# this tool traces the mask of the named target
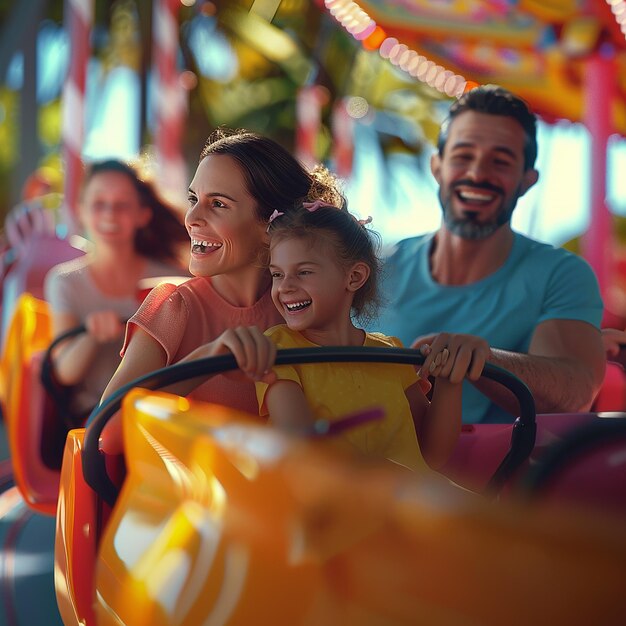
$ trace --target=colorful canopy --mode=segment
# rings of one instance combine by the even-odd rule
[[[585,120],[586,98],[594,99],[589,74],[597,71],[598,60],[606,66],[602,85],[614,98],[612,126],[616,132],[626,136],[626,2],[621,0],[469,0],[357,0],[357,4],[386,34],[448,70],[478,83],[496,83],[511,89],[529,101],[535,110],[549,121],[558,119]]]

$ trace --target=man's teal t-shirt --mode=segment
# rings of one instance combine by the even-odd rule
[[[481,336],[493,347],[523,353],[527,352],[536,326],[547,319],[562,319],[585,321],[599,328],[603,312],[603,305],[595,275],[587,262],[569,251],[538,242],[516,233],[510,255],[502,267],[487,277],[470,285],[444,286],[433,281],[430,272],[429,254],[434,233],[401,241],[384,265],[382,285],[384,297],[383,308],[374,329],[400,338],[404,345],[410,345],[418,336],[440,332],[463,333]],[[463,398],[463,419],[464,423],[512,421],[514,417],[492,403],[469,383],[464,383]]]

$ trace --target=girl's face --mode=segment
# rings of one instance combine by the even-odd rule
[[[281,239],[271,245],[270,271],[272,278],[272,299],[290,329],[300,331],[307,337],[306,330],[325,331],[332,331],[348,321],[354,293],[351,280],[351,269],[347,269],[340,264],[329,243],[322,241],[310,241],[299,238]]]
[[[116,245],[126,244],[134,241],[136,231],[149,223],[152,214],[149,208],[141,204],[140,197],[132,181],[124,173],[111,171],[103,171],[93,175],[86,185],[83,194],[80,206],[80,219],[90,239],[96,243],[100,242]]]
[[[267,245],[266,225],[256,218],[256,201],[248,192],[243,174],[235,160],[227,155],[210,154],[201,161],[189,188],[189,206],[184,220],[191,240],[190,272],[196,276],[210,276],[232,273],[259,263],[261,252]]]

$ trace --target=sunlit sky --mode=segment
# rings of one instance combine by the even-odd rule
[[[583,125],[564,122],[551,126],[540,121],[538,133],[539,151],[537,167],[540,172],[540,180],[519,202],[511,222],[515,229],[540,240],[559,245],[580,234],[587,228],[589,222],[590,144],[589,134]],[[359,143],[363,144],[357,158],[355,175],[349,186],[352,208],[373,215],[386,241],[393,241],[410,234],[430,231],[437,227],[441,218],[436,186],[429,169],[429,153],[417,164],[415,159],[402,154],[389,158],[386,167],[378,153],[378,143],[373,135],[366,127],[359,127]],[[626,216],[626,140],[615,136],[610,143],[607,171],[607,205],[611,211]]]
[[[372,227],[379,232],[387,245],[407,236],[434,230],[440,222],[441,212],[436,193],[436,185],[429,171],[429,152],[419,159],[405,154],[383,156],[378,139],[375,121],[370,117],[355,124],[355,156],[353,174],[346,182],[345,188],[351,210],[362,217],[371,215],[374,220]],[[563,122],[553,125],[540,122],[538,131],[539,151],[537,166],[540,172],[540,181],[519,202],[512,223],[515,229],[540,240],[559,245],[582,233],[589,223],[589,192],[590,138],[584,125]],[[139,109],[138,77],[129,69],[118,68],[112,72],[103,87],[97,80],[97,72],[93,72],[86,105],[93,112],[89,119],[84,154],[87,160],[116,156],[129,159],[136,157],[139,149],[136,117],[128,113]],[[609,145],[607,176],[607,204],[610,210],[626,216],[626,140],[615,135]]]

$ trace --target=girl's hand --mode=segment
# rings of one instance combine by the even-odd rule
[[[423,377],[431,376],[448,379],[452,383],[459,383],[465,378],[472,380],[478,380],[487,361],[491,354],[489,344],[483,339],[477,336],[461,334],[439,333],[441,334],[418,338],[413,344],[412,347],[420,350],[426,357],[419,373]]]
[[[276,356],[276,345],[255,326],[250,327],[239,327],[225,331],[216,339],[205,346],[207,350],[205,356],[213,356],[230,352],[234,355],[239,367],[242,372],[231,372],[227,376],[241,381],[241,373],[252,380],[271,384],[276,381],[276,375],[271,369],[274,364]]]
[[[125,323],[121,320],[116,312],[109,310],[91,312],[93,313],[86,315],[85,324],[88,334],[98,343],[103,343],[118,339],[123,336],[125,329]]]

